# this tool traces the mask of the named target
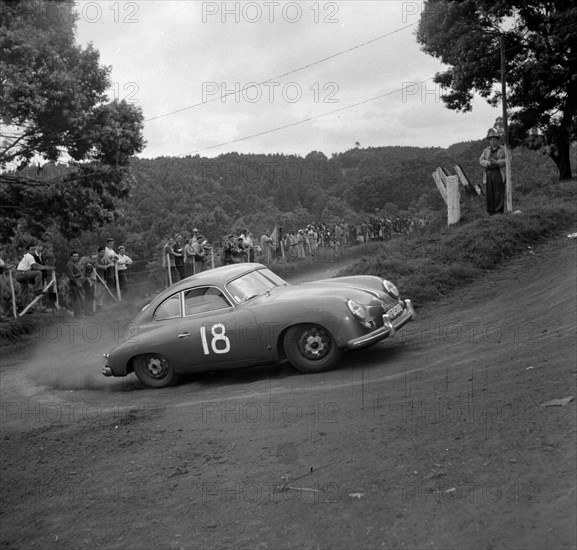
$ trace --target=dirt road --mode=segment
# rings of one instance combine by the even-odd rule
[[[2,360],[1,548],[86,549],[104,548],[163,549],[250,548],[347,549],[351,548],[510,549],[575,548],[576,399],[564,406],[542,406],[553,399],[576,396],[576,242],[561,234],[554,242],[534,249],[481,281],[431,306],[392,340],[345,357],[339,370],[320,375],[302,375],[287,365],[189,378],[169,390],[145,390],[135,379],[113,380],[100,377],[101,356],[120,335],[125,322],[111,317],[48,327],[26,348]]]

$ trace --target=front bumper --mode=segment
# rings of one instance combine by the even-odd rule
[[[113,376],[113,374],[111,368],[110,368],[107,363],[101,370],[101,374],[107,377],[109,377]],[[106,353],[102,355],[108,361],[109,354],[108,353]]]
[[[111,368],[107,365],[105,365],[101,370],[101,374],[107,377],[111,377],[113,375],[112,372]]]
[[[372,332],[352,339],[347,342],[348,349],[357,349],[371,345],[390,336],[394,336],[395,332],[414,319],[416,315],[411,301],[407,299],[404,302],[406,307],[401,314],[396,319],[391,320],[387,314],[383,314],[383,326]]]

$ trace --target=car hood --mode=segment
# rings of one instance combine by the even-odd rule
[[[347,284],[325,284],[321,282],[296,285],[288,285],[285,287],[279,287],[270,293],[259,297],[259,299],[266,299],[279,302],[290,301],[308,302],[328,299],[341,298],[345,300],[351,299],[367,305],[384,302],[394,304],[398,302],[384,292],[380,292],[370,289],[360,288],[356,286]]]

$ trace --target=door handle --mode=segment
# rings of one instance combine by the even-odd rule
[[[191,336],[191,333],[187,332],[185,333],[178,334],[177,338],[179,339],[186,338]]]

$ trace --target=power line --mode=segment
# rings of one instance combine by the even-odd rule
[[[332,111],[300,120],[295,122],[254,134],[208,147],[182,154],[175,156],[180,157],[195,154],[199,152],[209,150],[231,144],[276,132],[284,129],[302,124],[314,120],[340,112],[368,103],[399,92],[402,92],[404,88],[400,88],[353,104],[348,105]],[[418,83],[421,85],[433,79],[435,77],[430,77]]]
[[[191,105],[183,108],[146,119],[145,122],[148,122],[198,107],[206,104],[244,91],[253,88],[261,86],[267,83],[272,83],[274,80],[283,78],[290,75],[320,64],[355,50],[397,33],[413,26],[419,22],[415,22],[396,29],[385,34],[356,45],[352,47],[298,68],[267,79],[257,83],[253,83],[233,92],[227,93],[214,98]]]

